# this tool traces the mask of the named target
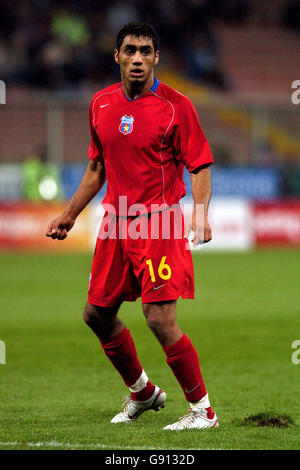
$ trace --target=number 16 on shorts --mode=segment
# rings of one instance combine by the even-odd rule
[[[165,261],[166,261],[166,256],[162,256],[157,272],[158,275],[161,279],[166,280],[170,279],[172,273],[171,268]],[[148,265],[150,277],[152,282],[155,283],[156,281],[156,274],[154,271],[153,264],[151,259],[146,259],[146,264]]]

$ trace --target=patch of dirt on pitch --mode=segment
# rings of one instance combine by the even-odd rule
[[[294,424],[293,420],[287,415],[277,415],[270,413],[258,413],[260,414],[252,415],[248,416],[243,419],[244,424],[253,424],[257,426],[258,427],[270,426],[271,427],[279,427],[281,428],[290,426]]]

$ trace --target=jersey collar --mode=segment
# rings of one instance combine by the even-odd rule
[[[157,89],[160,83],[158,79],[155,76],[154,78],[154,83],[152,87],[150,89],[151,92],[155,92]]]
[[[154,82],[152,86],[149,91],[154,92],[156,91],[160,83],[160,82],[155,76],[154,78]],[[135,101],[143,97],[144,95],[141,96],[137,98],[133,99],[128,98],[124,92],[124,90],[122,89],[124,97],[130,102]]]

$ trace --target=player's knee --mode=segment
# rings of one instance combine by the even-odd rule
[[[163,306],[155,304],[144,304],[143,310],[145,315],[148,327],[153,331],[157,331],[166,330],[173,327],[176,323],[175,310],[170,309],[167,305]]]
[[[86,324],[90,326],[96,322],[99,321],[99,318],[97,313],[91,304],[87,304],[83,312],[83,319]]]
[[[168,328],[169,327],[169,323],[168,319],[157,313],[159,312],[152,312],[154,313],[149,313],[146,317],[147,324],[150,329],[155,332],[159,332],[160,331]]]

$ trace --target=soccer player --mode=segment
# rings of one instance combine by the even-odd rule
[[[107,191],[103,201],[106,211],[98,236],[91,271],[88,299],[83,316],[86,323],[98,337],[105,353],[131,392],[122,411],[112,418],[111,423],[133,422],[146,410],[164,408],[167,394],[150,381],[140,362],[131,333],[117,315],[123,301],[134,301],[140,296],[147,323],[166,353],[166,360],[182,389],[189,406],[188,414],[172,424],[165,426],[165,430],[199,429],[218,426],[217,416],[212,409],[202,376],[197,352],[187,335],[181,330],[176,320],[176,302],[178,297],[194,299],[194,279],[192,258],[187,238],[182,230],[180,237],[175,236],[176,213],[173,209],[185,194],[183,179],[184,165],[190,171],[194,209],[192,220],[193,243],[201,242],[200,232],[203,228],[203,243],[211,240],[211,231],[207,216],[211,194],[210,165],[213,159],[194,107],[189,99],[172,88],[160,82],[154,75],[154,66],[159,62],[158,38],[152,26],[146,23],[129,23],[119,31],[113,57],[120,67],[121,81],[98,92],[92,99],[89,111],[91,141],[88,153],[90,161],[77,191],[63,213],[49,224],[46,235],[62,241],[74,225],[76,218],[107,180]],[[146,237],[128,236],[132,223],[143,220],[147,222]],[[152,235],[165,215],[169,216],[171,236],[164,238],[160,230],[158,237]],[[204,219],[201,224],[196,216],[197,204],[204,208]],[[114,233],[118,236],[101,236]]]

